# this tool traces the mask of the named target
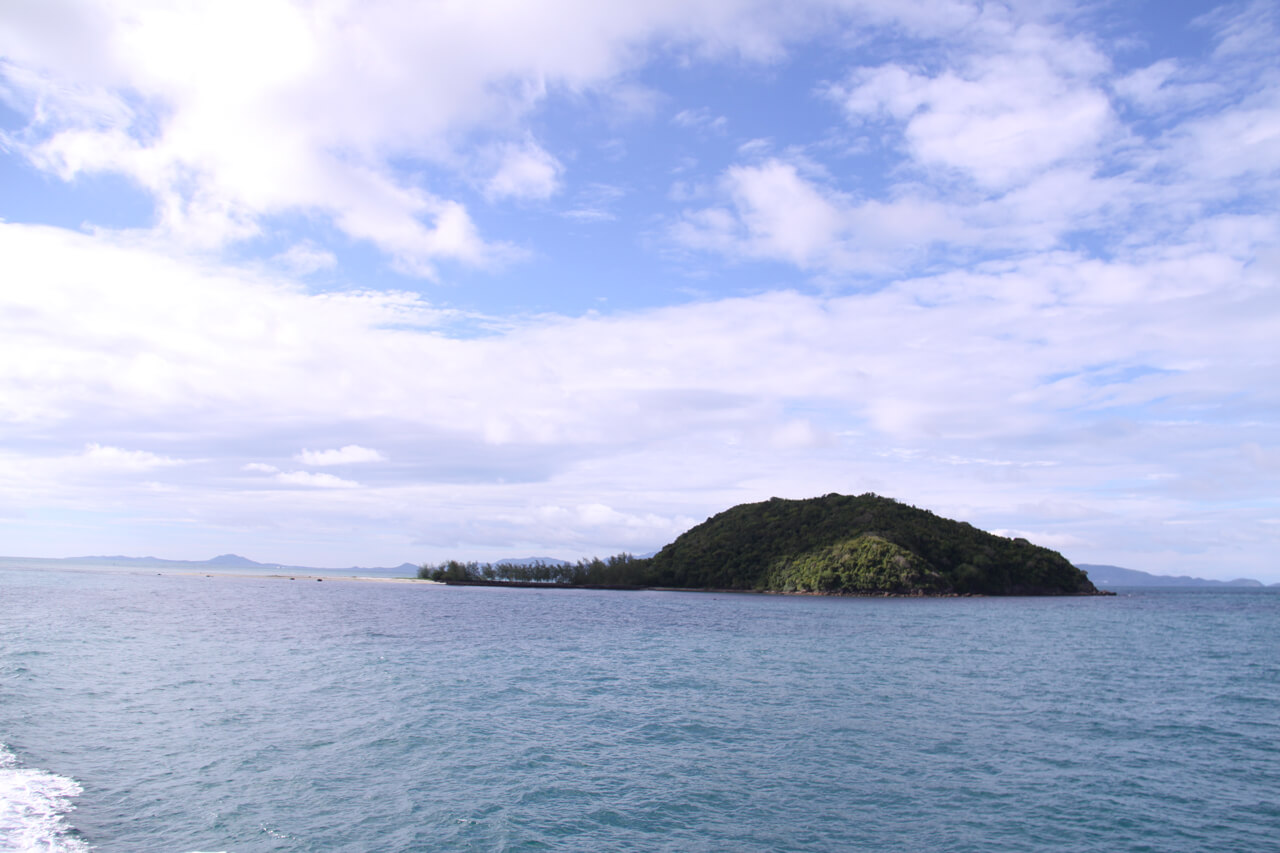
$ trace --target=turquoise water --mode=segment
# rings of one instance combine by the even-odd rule
[[[9,567],[0,575],[0,850],[201,851],[596,850],[738,851],[921,850],[1278,850],[1280,844],[1280,594],[1274,591],[1136,591],[1113,598],[1017,599],[844,599],[654,592],[519,590]]]

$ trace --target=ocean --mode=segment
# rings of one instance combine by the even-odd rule
[[[619,851],[1275,851],[1280,842],[1280,591],[1131,589],[1113,598],[866,599],[699,593],[477,588],[73,567],[8,561],[0,565],[0,848],[7,851]]]

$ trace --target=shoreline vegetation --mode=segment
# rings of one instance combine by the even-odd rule
[[[692,528],[649,558],[623,554],[568,563],[483,563],[452,560],[420,566],[418,578],[457,585],[635,590],[644,589],[858,596],[1112,595],[1093,586],[1086,574],[1056,552],[1021,539],[1009,539],[870,493],[854,497],[836,494],[803,500],[778,499],[733,507]]]

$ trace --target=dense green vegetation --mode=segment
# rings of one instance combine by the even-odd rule
[[[832,494],[807,500],[777,499],[734,507],[689,530],[648,560],[624,555],[561,566],[516,566],[451,562],[423,568],[419,576],[454,582],[535,582],[578,585],[637,586],[841,594],[985,594],[992,595],[1097,593],[1087,576],[1059,554],[1021,539],[1007,539],[874,494],[851,496]]]
[[[581,586],[633,586],[644,585],[639,581],[645,561],[623,552],[605,559],[595,558],[565,564],[536,561],[527,564],[463,562],[452,560],[435,565],[425,564],[419,568],[418,578],[457,583],[538,583]]]
[[[655,584],[664,586],[846,593],[906,593],[1057,594],[1096,591],[1085,575],[1059,554],[1020,539],[1007,539],[874,494],[851,496],[834,494],[806,500],[773,499],[761,503],[740,505],[715,516],[676,539],[648,562]]]

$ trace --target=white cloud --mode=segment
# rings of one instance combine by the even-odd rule
[[[806,446],[823,433],[821,423],[770,409],[786,401],[819,401],[885,435],[992,439],[1052,431],[1062,412],[1086,412],[1199,395],[1266,395],[1274,315],[1264,309],[1269,277],[1248,259],[1272,231],[1239,228],[1216,231],[1232,253],[1188,246],[1143,261],[1103,263],[1063,253],[905,281],[875,292],[822,298],[780,292],[613,317],[548,317],[516,322],[500,333],[459,340],[431,330],[451,320],[414,296],[366,293],[307,294],[275,280],[183,265],[140,248],[106,247],[90,236],[0,224],[0,249],[26,287],[5,291],[0,324],[0,417],[32,431],[103,419],[152,431],[196,420],[206,429],[241,435],[301,423],[401,423],[494,446],[620,447],[670,434],[733,431],[760,446]],[[356,445],[305,451],[298,459],[309,465],[372,461],[389,453]],[[1031,311],[1055,317],[1049,325],[1023,322]]]
[[[277,256],[275,260],[291,273],[301,276],[335,267],[337,263],[336,256],[331,252],[318,246],[312,242],[307,241],[293,245],[284,252]]]
[[[497,153],[498,167],[486,184],[485,191],[488,198],[546,199],[559,190],[559,178],[562,168],[560,163],[531,139],[519,145],[505,144]]]
[[[953,186],[946,180],[918,183],[912,170],[892,174],[889,188],[877,198],[843,190],[844,176],[810,168],[802,156],[777,157],[728,167],[707,207],[688,209],[667,230],[677,245],[737,258],[779,260],[814,274],[900,275],[944,258],[961,267],[977,258],[1059,249],[1080,235],[1122,253],[1171,241],[1197,244],[1209,222],[1221,224],[1235,217],[1206,216],[1206,205],[1242,203],[1253,209],[1280,189],[1280,80],[1211,111],[1182,115],[1145,145],[1113,132],[1111,116],[1099,124],[1073,120],[1070,131],[1044,130],[1045,147],[1019,144],[1016,153],[981,144],[966,149],[965,134],[986,120],[962,118],[967,126],[937,133],[924,148],[910,142],[910,125],[925,116],[966,115],[962,96],[922,110],[920,97],[942,97],[933,87],[942,77],[926,79],[896,69],[871,71],[878,83],[851,90],[854,100],[875,88],[875,106],[855,102],[856,109],[879,109],[902,116],[913,164],[922,169],[943,165],[975,179],[973,185]],[[1069,116],[1071,111],[1050,98],[1042,105],[1046,115]],[[1274,217],[1264,217],[1248,227],[1272,229]],[[936,141],[938,157],[927,154]]]
[[[718,133],[723,132],[729,123],[727,117],[713,114],[708,107],[700,107],[695,109],[684,109],[675,114],[670,121],[678,126],[696,130]]]
[[[782,449],[789,449],[823,447],[828,447],[834,445],[834,439],[829,433],[818,428],[807,419],[793,419],[782,424],[774,429],[770,438],[775,447]]]
[[[856,72],[846,86],[832,90],[855,122],[883,115],[901,124],[909,153],[921,167],[953,170],[968,177],[985,189],[1001,191],[1022,183],[1048,167],[1091,157],[1116,124],[1107,96],[1093,81],[1106,62],[1084,43],[1056,38],[1039,28],[1025,27],[1011,32],[1002,52],[970,59],[961,67],[929,75],[895,64]]]
[[[311,466],[325,466],[345,464],[351,464],[386,461],[386,457],[376,450],[352,444],[338,449],[332,449],[320,451],[303,450],[294,458],[305,464]]]
[[[147,451],[127,450],[118,447],[89,443],[85,448],[82,458],[86,465],[94,469],[103,469],[117,471],[143,471],[184,464],[183,460],[158,455]]]
[[[823,195],[811,184],[799,177],[794,166],[775,160],[757,168],[731,168],[726,177],[745,225],[755,239],[754,244],[762,255],[786,258],[801,267],[811,266],[820,253],[828,251],[843,228],[839,207]]]
[[[623,187],[607,183],[595,182],[584,187],[575,194],[574,207],[563,212],[562,216],[582,222],[601,222],[612,221],[617,218],[614,209],[620,200],[627,195],[627,190]]]
[[[496,143],[504,155],[486,187],[490,198],[546,198],[558,188],[561,166],[554,156],[520,136],[519,122],[552,91],[598,91],[618,102],[653,101],[653,93],[621,78],[622,72],[640,64],[658,44],[699,57],[734,55],[761,62],[780,58],[785,40],[818,24],[810,10],[742,2],[653,3],[632,7],[576,3],[428,5],[408,2],[296,4],[281,0],[194,2],[178,7],[156,0],[127,5],[86,0],[11,9],[0,29],[1,70],[9,102],[30,118],[28,128],[7,141],[39,167],[67,179],[105,171],[125,175],[151,194],[166,238],[205,248],[256,236],[269,217],[297,213],[323,216],[352,238],[372,242],[406,272],[433,277],[442,259],[485,266],[511,258],[511,248],[482,237],[464,203],[435,189],[479,139]]]
[[[1272,57],[1274,53],[1274,44],[1277,33],[1280,29],[1280,16],[1273,5],[1265,0],[1253,0],[1246,4],[1225,4],[1206,12],[1192,23],[1211,29],[1217,42],[1215,53],[1218,57],[1229,57],[1236,54],[1252,54]]]
[[[585,223],[615,221],[616,215],[605,209],[597,207],[578,207],[565,211],[561,214],[565,218]]]
[[[1261,92],[1241,105],[1184,124],[1166,138],[1175,162],[1191,176],[1203,182],[1205,194],[1212,193],[1212,182],[1223,182],[1220,194],[1234,194],[1237,190],[1230,183],[1233,179],[1254,182],[1261,180],[1266,188],[1274,188],[1280,165],[1280,81],[1274,86]]]
[[[344,489],[359,488],[359,483],[326,473],[297,472],[280,472],[274,475],[273,480],[287,485],[311,488],[336,489]]]
[[[854,199],[804,176],[795,163],[774,158],[757,165],[739,165],[727,169],[720,186],[731,205],[687,211],[670,229],[671,238],[685,246],[737,256],[781,260],[810,271],[887,273],[938,244],[980,241],[984,231],[1003,244],[1031,239],[1046,242],[1031,231],[1011,232],[1005,229],[1008,217],[994,215],[992,226],[977,220],[995,213],[969,207],[952,206],[910,194],[888,201]]]
[[[1069,551],[1087,543],[1076,535],[1058,533],[1047,531],[1031,531],[1012,529],[996,529],[988,532],[1011,539],[1019,538],[1024,539],[1039,545],[1057,550]]]
[[[1170,99],[1172,88],[1169,84],[1176,78],[1178,71],[1178,64],[1175,60],[1165,59],[1156,62],[1149,66],[1135,70],[1115,81],[1112,86],[1120,96],[1134,103],[1147,108],[1163,105]]]
[[[136,496],[147,493],[159,494],[165,488],[158,480],[190,478],[199,467],[197,461],[145,451],[93,443],[77,448],[67,447],[51,454],[33,449],[25,452],[14,448],[11,443],[0,450],[0,518],[10,515],[22,519],[29,513],[56,506],[69,506],[78,509],[96,508],[108,512],[110,507],[128,503]]]
[[[856,167],[851,175],[810,165],[817,144],[758,159],[766,152],[743,149],[742,162],[723,171],[717,192],[681,214],[666,232],[681,247],[721,254],[734,261],[764,259],[784,262],[827,281],[900,276],[946,262],[962,268],[977,259],[1060,249],[1080,240],[1124,255],[1143,246],[1200,242],[1207,205],[1244,203],[1250,210],[1265,206],[1280,184],[1280,81],[1264,60],[1247,52],[1231,66],[1208,68],[1168,59],[1120,76],[1091,39],[1056,28],[1014,22],[993,6],[960,27],[954,50],[934,56],[941,62],[928,68],[899,62],[858,69],[827,91],[844,109],[858,138],[841,144],[860,158],[871,152],[891,162],[882,191]],[[1239,18],[1216,22],[1223,30],[1241,30]],[[1108,92],[1129,103],[1126,110],[1113,110]]]
[[[114,423],[136,433],[170,434],[193,419],[226,446],[252,445],[281,432],[356,426],[379,433],[378,453],[397,459],[391,480],[368,486],[325,473],[285,472],[232,455],[196,466],[156,465],[181,453],[78,447],[59,462],[6,453],[0,465],[0,513],[31,508],[129,506],[128,525],[144,532],[155,518],[269,541],[272,529],[311,543],[317,563],[368,563],[372,551],[429,559],[546,554],[569,557],[653,549],[710,513],[745,500],[875,490],[993,529],[1036,530],[1035,541],[1063,541],[1076,560],[1150,565],[1121,547],[1155,520],[1182,517],[1206,487],[1235,499],[1268,492],[1270,479],[1252,460],[1275,456],[1265,413],[1275,406],[1277,316],[1268,309],[1269,277],[1230,257],[1185,251],[1135,264],[1098,262],[1066,254],[899,282],[876,292],[828,297],[772,293],[607,317],[541,317],[484,337],[461,340],[386,328],[386,316],[415,306],[376,295],[311,295],[271,282],[157,261],[138,248],[106,248],[81,235],[2,225],[5,257],[21,263],[25,247],[47,260],[40,268],[20,267],[29,288],[1,293],[0,383],[8,433],[52,440],[89,422]],[[85,455],[139,466],[169,490],[162,493],[84,478]],[[139,348],[190,381],[140,385],[124,378]],[[1166,567],[1192,565],[1194,537],[1171,530],[1150,534]],[[111,334],[88,322],[65,334],[67,299],[90,306]],[[24,382],[20,351],[34,356],[47,382]],[[224,475],[228,468],[267,475],[256,488]],[[1031,522],[1010,517],[1028,502],[1045,506]],[[1251,443],[1232,458],[1215,458],[1214,447]],[[1235,419],[1215,422],[1210,408],[1230,403]],[[336,448],[303,461],[370,453]],[[137,271],[169,271],[155,288]],[[1078,496],[1072,508],[1054,509],[1063,492]],[[1053,322],[1026,323],[1032,307]],[[360,529],[358,546],[335,535]],[[1235,561],[1241,575],[1267,571]]]

